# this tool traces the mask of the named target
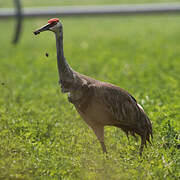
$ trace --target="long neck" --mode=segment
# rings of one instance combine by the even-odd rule
[[[57,63],[58,67],[59,79],[61,80],[68,76],[69,77],[71,78],[72,76],[72,70],[68,64],[64,56],[63,45],[63,32],[62,34],[58,33],[54,34],[56,35],[56,40],[57,56]]]

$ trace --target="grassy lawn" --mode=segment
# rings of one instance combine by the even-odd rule
[[[154,17],[132,17],[92,18],[62,19],[64,26],[64,36],[65,56],[72,67],[77,71],[100,80],[111,82],[129,91],[145,109],[153,124],[154,136],[153,145],[146,147],[142,158],[138,157],[139,140],[132,138],[128,141],[124,133],[119,129],[112,127],[105,127],[105,140],[109,153],[107,158],[102,154],[100,145],[95,136],[79,116],[72,105],[68,103],[66,95],[61,94],[58,84],[58,79],[56,62],[55,41],[53,33],[43,33],[37,37],[32,34],[33,30],[46,23],[46,19],[25,21],[21,42],[16,47],[10,44],[14,25],[12,21],[0,21],[1,40],[0,47],[0,179],[35,179],[100,180],[153,179],[178,179],[180,175],[180,152],[179,148],[180,130],[180,36],[180,17],[172,16]],[[49,58],[45,57],[45,52],[49,52]]]
[[[110,0],[112,1],[106,0],[71,0],[50,0],[52,1],[46,0],[21,0],[23,6],[25,7],[48,6],[55,6],[72,5],[95,5],[112,4],[129,4],[148,3],[161,3],[176,2],[180,2],[180,0]],[[0,7],[12,7],[13,5],[13,1],[11,0],[7,0],[5,1],[0,1]]]

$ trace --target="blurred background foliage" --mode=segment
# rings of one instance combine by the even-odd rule
[[[71,0],[50,0],[52,1],[46,0],[21,0],[22,3],[24,7],[28,7],[45,6],[56,6],[73,5],[96,5],[113,4],[130,4],[147,3],[153,3],[172,2],[174,1],[169,0],[110,0],[112,1],[106,0]],[[0,7],[11,7],[13,6],[13,2],[12,0],[8,0],[4,1],[1,0],[0,3]],[[180,2],[179,0],[177,0],[174,2]]]

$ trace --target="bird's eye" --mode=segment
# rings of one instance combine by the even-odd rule
[[[58,22],[54,21],[50,24],[53,26],[57,24],[57,23]]]

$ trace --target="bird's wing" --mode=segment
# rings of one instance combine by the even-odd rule
[[[107,111],[111,114],[111,117],[115,120],[116,124],[112,124],[119,127],[126,133],[127,137],[129,133],[135,137],[135,133],[141,136],[141,140],[142,138],[144,145],[148,140],[150,143],[150,135],[153,139],[152,127],[151,123],[148,117],[145,113],[143,109],[140,105],[138,105],[134,97],[132,96],[126,91],[118,87],[111,84],[98,82],[99,83],[94,84],[90,84],[89,87],[91,92],[101,105],[105,107]]]
[[[153,136],[152,131],[152,126],[150,121],[148,117],[145,113],[142,107],[136,102],[135,98],[126,91],[114,85],[105,83],[106,84],[101,84],[98,86],[94,86],[94,94],[99,101],[100,102],[104,105],[105,105],[106,109],[109,111],[113,118],[117,123],[116,125],[120,127],[128,136],[128,132],[130,132],[133,136],[136,133],[143,137],[150,142],[149,137],[150,135]]]
[[[94,93],[97,98],[100,102],[104,104],[107,109],[112,115],[112,116],[115,120],[121,124],[125,125],[129,126],[127,125],[137,124],[137,122],[135,122],[139,119],[140,113],[140,111],[136,101],[134,97],[132,96],[126,91],[116,86],[109,84],[103,84],[100,86],[94,86]]]

